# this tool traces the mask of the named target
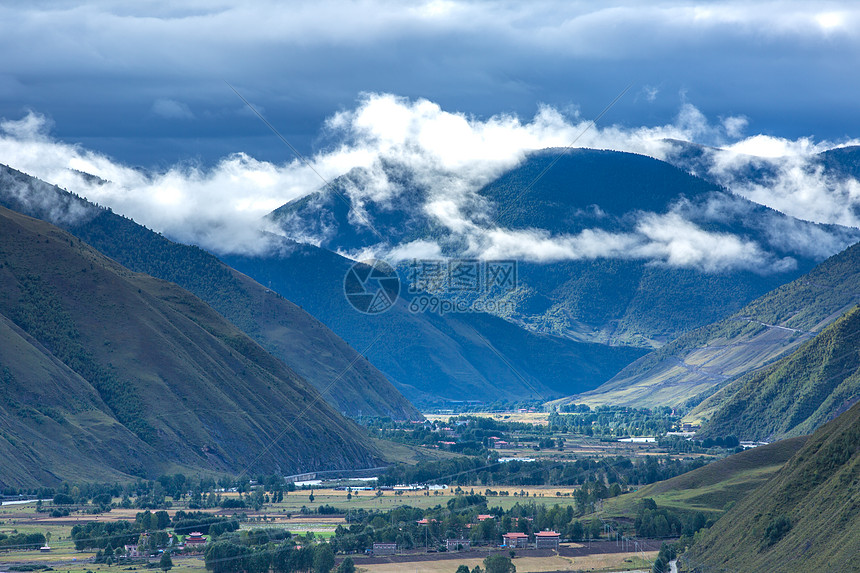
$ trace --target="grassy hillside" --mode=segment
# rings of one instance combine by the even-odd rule
[[[175,243],[127,219],[93,205],[62,190],[11,169],[0,166],[0,204],[19,212],[57,224],[128,268],[176,283],[202,299],[323,393],[326,399],[340,411],[348,415],[390,416],[396,419],[420,419],[420,414],[375,367],[324,325],[294,304],[226,265],[210,254],[198,248]]]
[[[636,361],[596,390],[566,399],[564,402],[582,402],[594,405],[609,403],[648,406],[681,404],[701,394],[713,393],[714,389],[734,378],[752,371],[792,352],[855,305],[860,298],[860,245],[855,245],[821,263],[807,274],[760,297],[726,319],[695,330]]]
[[[773,573],[803,571],[860,571],[860,482],[860,403],[847,412],[819,429],[776,475],[733,507],[692,548],[688,564],[720,570]]]
[[[615,516],[635,514],[641,499],[652,498],[659,506],[686,512],[701,511],[717,517],[773,476],[804,444],[807,438],[803,436],[747,450],[670,479],[645,486],[633,493],[606,500],[605,509],[608,515]]]
[[[741,439],[770,440],[810,433],[823,424],[849,409],[860,397],[860,308],[855,307],[811,340],[790,355],[763,369],[737,379],[703,402],[691,415],[710,419],[702,428],[702,435],[738,435]]]
[[[143,475],[146,469],[143,461],[154,457],[156,451],[119,422],[93,387],[5,316],[0,315],[0,433],[1,485],[48,483],[87,478],[105,481],[120,479],[130,474]],[[105,448],[101,444],[113,444]]]
[[[71,235],[51,225],[0,207],[0,314],[3,318],[4,350],[2,354],[4,405],[2,448],[18,467],[7,485],[35,484],[47,478],[45,467],[56,473],[54,481],[76,477],[99,478],[119,472],[151,476],[177,465],[218,471],[294,471],[374,466],[380,460],[374,448],[362,440],[360,429],[330,408],[311,386],[196,297],[176,285],[128,270]],[[70,458],[66,464],[42,465],[60,456]]]

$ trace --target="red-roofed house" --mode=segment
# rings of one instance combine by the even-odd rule
[[[505,547],[518,548],[526,548],[528,541],[528,535],[524,533],[518,532],[511,532],[503,535],[504,543]]]
[[[559,549],[560,534],[553,531],[543,531],[535,533],[536,547],[538,549],[544,548]]]
[[[493,519],[494,517],[493,515],[489,514],[479,514],[476,519],[480,522],[484,521],[488,519]]]
[[[193,532],[185,536],[184,541],[185,545],[202,545],[207,542],[206,538],[199,532]]]

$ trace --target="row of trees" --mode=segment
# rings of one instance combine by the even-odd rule
[[[0,550],[7,549],[38,549],[46,544],[46,539],[44,535],[40,533],[32,533],[28,534],[22,533],[18,533],[9,535],[0,533]]]
[[[586,406],[574,405],[569,413],[552,412],[549,417],[549,429],[554,432],[561,432],[592,436],[593,435],[611,437],[627,436],[660,435],[670,431],[680,423],[680,416],[670,408],[644,409],[625,407],[602,406],[593,411]]]
[[[336,552],[362,552],[371,548],[373,543],[396,543],[400,547],[406,549],[425,545],[434,547],[451,538],[469,538],[475,544],[498,544],[506,532],[525,532],[533,541],[535,532],[546,529],[558,531],[563,537],[578,540],[599,538],[603,532],[602,524],[596,520],[580,520],[571,506],[556,505],[552,507],[534,503],[517,503],[508,511],[498,507],[488,508],[484,497],[479,495],[458,497],[449,501],[446,507],[437,506],[426,510],[404,506],[385,512],[371,512],[360,510],[347,513],[348,527],[339,526],[330,542]],[[478,514],[490,514],[490,518],[478,519]]]
[[[204,555],[206,568],[214,573],[329,573],[335,569],[335,554],[329,543],[319,543],[315,545],[304,545],[299,547],[289,542],[279,544],[251,545],[237,543],[233,540],[224,540],[210,544],[206,549]],[[337,569],[337,573],[355,573],[355,567],[351,558],[347,557]]]
[[[172,520],[167,512],[162,510],[155,512],[146,511],[137,513],[134,522],[124,520],[112,521],[93,521],[82,524],[76,524],[71,531],[71,537],[77,550],[114,548],[137,543],[145,532],[147,549],[155,550],[167,546],[168,540],[166,529],[172,526],[176,535],[184,535],[194,531],[216,536],[226,533],[234,532],[239,529],[241,518],[237,516],[226,518],[198,511],[194,512],[177,511]]]
[[[703,466],[708,462],[700,458],[685,460],[674,459],[668,455],[663,457],[649,456],[645,459],[620,456],[599,459],[585,458],[561,464],[553,461],[519,462],[497,463],[495,456],[488,459],[475,457],[420,463],[412,466],[400,465],[390,469],[379,478],[379,484],[385,486],[407,483],[450,483],[461,486],[476,485],[480,486],[577,485],[590,483],[603,484],[608,488],[615,483],[621,485],[645,485],[670,478]],[[597,491],[596,500],[612,496],[608,490],[604,493]]]

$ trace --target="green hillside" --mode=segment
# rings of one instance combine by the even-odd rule
[[[819,429],[777,474],[732,508],[693,547],[686,563],[703,571],[713,570],[775,573],[803,571],[860,571],[860,455],[860,403]]]
[[[810,433],[823,424],[849,409],[860,397],[860,307],[855,307],[811,340],[790,355],[767,367],[737,379],[703,402],[691,415],[710,419],[700,430],[703,435],[735,435],[747,440],[771,440]]]
[[[0,166],[0,205],[58,225],[130,269],[178,284],[206,302],[324,394],[325,398],[341,412],[353,416],[358,414],[388,416],[398,419],[420,419],[421,415],[379,371],[327,327],[296,305],[226,265],[210,254],[198,248],[175,243],[126,218],[95,206],[67,192],[9,168]]]
[[[606,500],[605,509],[608,516],[634,515],[639,503],[644,498],[653,499],[659,506],[687,512],[700,511],[713,516],[718,516],[770,478],[803,446],[807,438],[802,436],[746,450],[711,463],[705,466],[670,479],[645,486],[635,492]]]
[[[823,262],[807,274],[760,297],[726,319],[695,330],[634,362],[598,389],[559,401],[593,404],[618,404],[643,406],[680,405],[699,395],[713,393],[714,389],[734,378],[750,372],[792,352],[856,304],[860,297],[860,245],[854,245]]]
[[[86,478],[107,481],[147,473],[143,461],[155,457],[155,450],[122,425],[113,415],[95,389],[5,316],[0,315],[0,455],[0,485],[58,483],[64,479],[77,480]]]
[[[380,457],[355,425],[333,410],[311,386],[196,297],[176,285],[128,270],[71,235],[51,225],[0,207],[0,324],[4,345],[0,354],[4,413],[0,443],[3,460],[13,460],[14,471],[0,475],[5,485],[27,485],[76,478],[97,479],[123,473],[151,477],[176,466],[222,471],[287,472],[376,466]]]

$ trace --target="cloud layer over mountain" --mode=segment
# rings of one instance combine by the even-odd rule
[[[671,124],[633,128],[593,125],[589,119],[544,106],[529,120],[505,113],[484,120],[448,110],[426,99],[412,100],[388,94],[364,94],[354,109],[338,112],[327,119],[322,133],[329,145],[307,160],[274,164],[239,153],[224,158],[212,168],[184,162],[157,173],[134,168],[80,146],[58,141],[50,135],[51,121],[36,113],[0,123],[0,161],[103,204],[175,239],[221,252],[259,252],[271,246],[260,230],[274,230],[264,224],[261,217],[286,202],[312,192],[342,174],[353,173],[345,192],[355,209],[353,224],[360,226],[369,223],[362,207],[374,202],[376,207],[393,205],[401,195],[423,191],[421,209],[431,220],[465,239],[471,256],[517,258],[540,262],[596,258],[632,258],[713,272],[739,268],[767,272],[790,268],[794,261],[771,254],[771,246],[819,259],[844,247],[846,238],[806,227],[768,229],[769,244],[759,244],[743,237],[707,231],[697,223],[727,216],[726,205],[693,206],[680,204],[665,213],[639,213],[630,231],[617,234],[591,228],[575,234],[553,236],[541,229],[511,231],[495,224],[477,190],[504,172],[520,164],[531,150],[572,146],[627,151],[666,160],[677,153],[677,140],[721,145],[720,150],[705,149],[707,161],[697,166],[733,191],[788,214],[820,222],[859,226],[860,186],[851,176],[836,180],[816,166],[816,154],[837,144],[804,139],[793,141],[760,135],[743,138],[744,117],[726,117],[711,123],[693,104],[684,104]],[[407,245],[381,244],[375,254],[403,258],[439,254],[439,245],[422,241]],[[745,173],[765,162],[773,168],[765,183],[751,182]],[[182,115],[188,110],[165,101],[160,112]],[[314,241],[314,237],[297,233],[299,239]],[[390,178],[392,171],[404,177]]]

